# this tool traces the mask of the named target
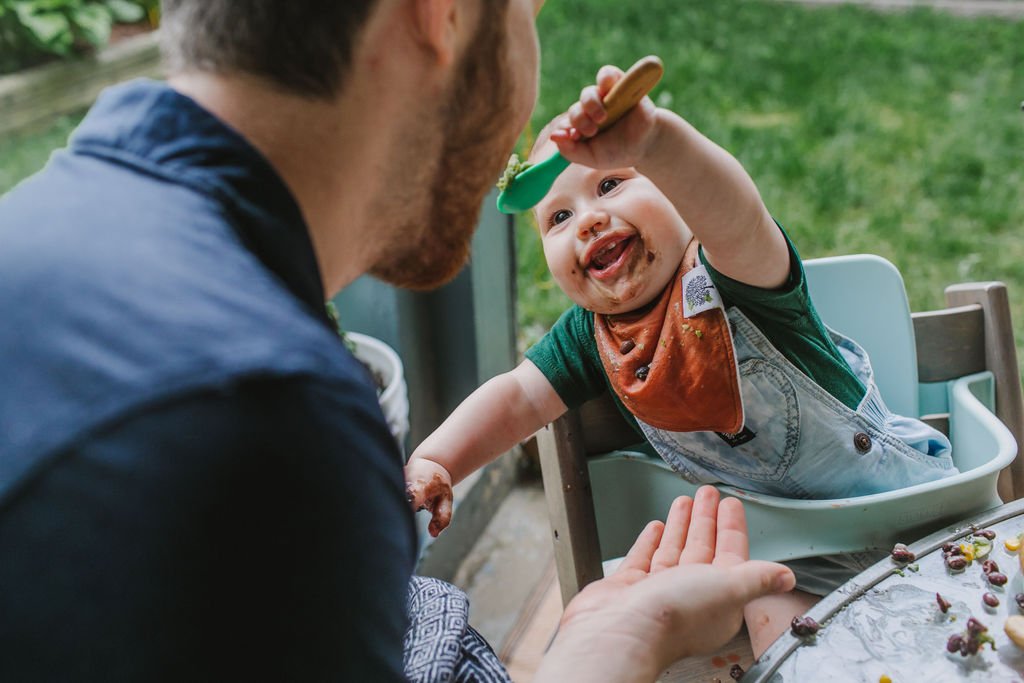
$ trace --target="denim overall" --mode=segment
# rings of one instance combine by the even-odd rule
[[[739,369],[744,413],[744,429],[735,435],[712,432],[670,432],[638,421],[649,442],[672,468],[692,483],[725,483],[742,489],[790,498],[811,499],[845,498],[889,491],[958,474],[952,462],[950,441],[941,433],[918,420],[891,414],[880,396],[866,352],[853,341],[829,329],[832,340],[867,391],[855,412],[795,368],[735,306],[726,311]]]

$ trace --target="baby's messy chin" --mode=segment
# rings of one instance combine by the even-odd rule
[[[604,315],[618,315],[642,309],[657,298],[667,283],[651,283],[643,278],[634,278],[611,287],[605,287],[592,281],[588,282],[587,290],[567,294],[578,305],[592,312]]]

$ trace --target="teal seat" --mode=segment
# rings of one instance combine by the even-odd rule
[[[960,475],[896,491],[848,499],[797,500],[752,493],[731,486],[719,485],[722,494],[743,499],[751,533],[751,556],[760,559],[783,560],[831,553],[888,548],[898,541],[911,541],[940,527],[1024,495],[1024,471],[1015,459],[1018,440],[1024,432],[1024,407],[1005,287],[999,282],[948,287],[946,309],[911,315],[901,275],[889,261],[869,254],[808,260],[805,264],[812,298],[825,324],[857,340],[869,352],[882,396],[894,412],[921,417],[950,436]],[[601,576],[601,562],[623,556],[647,521],[663,518],[674,497],[693,494],[697,488],[679,477],[645,444],[635,444],[636,438],[607,395],[565,415],[538,436],[563,601],[568,601],[583,585]]]

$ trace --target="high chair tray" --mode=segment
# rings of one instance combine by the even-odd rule
[[[1017,445],[1011,434],[987,407],[991,400],[991,374],[986,372],[958,379],[947,386],[954,460],[960,471],[958,475],[897,490],[852,498],[820,500],[798,500],[765,495],[719,484],[722,493],[743,500],[750,531],[751,558],[780,561],[829,554],[891,548],[896,540],[921,537],[953,522],[1001,505],[996,489],[999,472],[1011,462],[1017,453]],[[589,465],[590,481],[595,499],[602,502],[595,510],[602,560],[624,555],[646,521],[663,517],[676,495],[693,495],[697,486],[680,478],[658,457],[638,449],[591,458]]]
[[[910,563],[898,563],[887,556],[821,600],[807,614],[823,626],[812,638],[799,638],[786,631],[743,676],[744,683],[758,681],[776,683],[813,681],[838,683],[885,680],[884,675],[894,682],[919,681],[1024,681],[1024,651],[1011,641],[1002,628],[1008,616],[1024,614],[1013,597],[1024,590],[1018,553],[1007,550],[1003,543],[1024,531],[1024,500],[1019,500],[962,521],[908,545],[918,558]],[[980,560],[975,560],[958,574],[947,569],[942,545],[965,542],[974,529],[996,532],[989,555],[1009,580],[1003,587],[995,586],[987,580]],[[963,632],[972,616],[982,623],[995,641],[995,650],[986,645],[976,654],[949,653],[946,646],[951,635]],[[986,607],[981,597],[987,592],[998,598],[997,607]],[[947,613],[941,612],[936,596],[937,591],[951,604]]]

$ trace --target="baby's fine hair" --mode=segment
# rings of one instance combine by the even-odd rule
[[[535,163],[540,160],[537,158],[539,150],[548,142],[553,131],[566,126],[568,122],[566,118],[566,112],[556,116],[547,123],[543,127],[537,135],[530,150],[527,160],[531,163]]]

